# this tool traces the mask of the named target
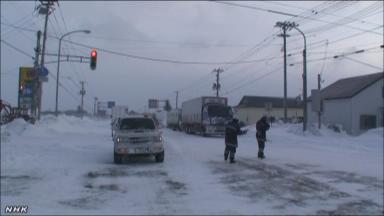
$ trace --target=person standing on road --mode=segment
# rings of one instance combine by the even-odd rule
[[[268,122],[267,123],[267,118],[268,117],[264,116],[256,123],[256,131],[257,129],[256,136],[259,150],[258,151],[258,158],[263,159],[265,158],[264,151],[266,139],[266,131],[269,130],[270,126]]]
[[[235,163],[235,159],[234,161],[237,145],[238,147],[237,135],[241,133],[241,131],[240,127],[238,123],[238,119],[234,118],[226,125],[225,130],[225,145],[224,158],[226,162],[229,154],[230,162],[231,163]]]

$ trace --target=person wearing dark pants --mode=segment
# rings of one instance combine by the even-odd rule
[[[225,126],[225,145],[224,158],[226,162],[228,158],[228,155],[230,159],[230,163],[235,163],[235,156],[237,145],[238,147],[237,135],[241,133],[240,127],[236,118],[235,118]]]
[[[266,139],[266,131],[269,130],[270,126],[268,122],[267,123],[267,118],[268,117],[264,116],[256,123],[256,131],[257,129],[256,136],[258,144],[259,151],[258,152],[258,158],[263,159],[265,158],[264,151]]]

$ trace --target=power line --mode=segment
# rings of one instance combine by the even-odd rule
[[[73,37],[85,38],[89,38],[101,40],[114,41],[124,41],[138,43],[142,43],[161,44],[165,44],[176,45],[181,46],[179,45],[185,46],[189,46],[193,47],[194,46],[198,48],[221,47],[246,47],[251,45],[243,44],[230,44],[222,43],[224,44],[206,43],[202,44],[202,43],[183,42],[177,41],[165,41],[149,40],[122,38],[118,38],[99,36],[93,36],[73,35]]]
[[[226,4],[228,5],[252,9],[266,12],[273,13],[281,15],[289,16],[293,17],[297,17],[299,16],[294,14],[283,12],[267,9],[262,8],[253,6],[239,4],[235,3],[219,1],[212,1],[216,3]]]
[[[252,9],[266,12],[278,14],[292,17],[299,18],[303,18],[330,24],[334,25],[347,27],[353,29],[363,31],[368,31],[365,29],[363,29],[351,26],[344,24],[340,24],[335,22],[331,22],[323,20],[312,18],[308,16],[309,17],[302,17],[304,16],[288,13],[282,12],[274,10],[266,9],[258,7],[245,5],[235,3],[216,1],[212,1],[216,3],[226,4],[228,5],[240,7]],[[370,31],[370,33],[381,35],[383,34],[381,33],[379,33]]]
[[[65,41],[73,44],[91,49],[95,48],[103,52],[112,54],[136,59],[145,60],[151,61],[169,63],[178,64],[182,64],[209,65],[214,65],[227,64],[225,65],[234,64],[244,64],[256,62],[260,61],[262,60],[257,60],[239,61],[235,62],[235,61],[212,62],[192,61],[184,61],[178,60],[164,59],[148,57],[129,54],[110,50],[98,47],[88,45],[76,42],[70,41],[63,39]]]
[[[9,26],[13,28],[25,31],[33,32],[35,33],[39,30],[28,28],[23,27],[12,25],[14,24],[3,23],[5,22],[0,22],[2,25]],[[47,33],[47,37],[55,38],[59,39],[57,37]]]
[[[354,34],[334,40],[328,42],[328,44],[333,44],[338,42],[345,41],[347,39],[348,39],[364,34],[368,32],[359,32]],[[309,44],[307,44],[307,47],[315,48],[325,46],[323,45],[312,46],[315,44],[319,44],[325,41],[326,40],[323,40],[319,41],[313,42]],[[300,47],[296,47],[291,49],[291,50],[295,50],[302,49],[301,45]],[[376,27],[371,29],[371,30],[375,30],[383,27]]]
[[[282,5],[283,6],[297,9],[297,8],[311,12],[311,13],[328,15],[336,17],[342,18],[344,17],[336,14],[323,11],[313,10],[315,9],[309,9],[302,7],[301,7],[297,5],[294,6],[287,4],[279,2],[267,1],[262,2],[265,3],[278,5]],[[362,20],[361,19],[347,18],[348,19],[349,19],[356,22],[360,22],[363,24],[369,24],[377,26],[380,26],[380,24],[375,23]]]
[[[269,39],[272,38],[273,40],[276,33],[269,36],[267,37],[259,43],[254,46],[238,56],[238,57],[233,60],[235,61],[241,59],[243,60],[244,59],[248,58],[253,55],[257,52],[261,50],[263,48],[262,43],[266,42],[268,38]],[[206,74],[197,80],[193,81],[192,83],[185,87],[181,89],[179,89],[179,91],[183,91],[191,87],[198,88],[196,87],[203,85],[201,84],[206,84],[206,82],[199,82],[201,81],[207,77],[211,75],[210,74]],[[236,65],[231,65],[229,66],[224,68],[224,70],[228,71],[231,67]],[[229,73],[227,72],[226,72],[226,75]],[[227,77],[227,76],[223,76],[223,77]],[[211,81],[209,80],[208,80],[209,82]],[[271,40],[270,42],[272,42]],[[250,66],[252,66],[251,64]],[[196,83],[198,84],[195,84]]]
[[[35,58],[31,55],[22,50],[7,42],[1,39],[0,38],[1,42],[2,42],[12,48],[20,53],[24,54],[24,55],[29,57],[33,59]]]
[[[383,71],[383,67],[378,67],[374,65],[364,62],[361,61],[356,59],[351,58],[347,56],[344,56],[344,58],[357,63],[373,68],[377,69],[381,71]]]
[[[67,33],[68,31],[67,25],[66,23],[63,12],[61,9],[60,5],[58,8],[59,8],[59,14],[64,25],[64,28]],[[84,76],[82,79],[78,71],[78,65],[73,65],[71,64],[72,67],[79,81],[80,80],[85,80]],[[68,48],[75,52],[75,48],[74,48],[73,44],[70,44],[70,48]],[[69,35],[68,38],[68,40],[71,40],[72,35]],[[66,47],[68,47],[66,43],[65,46]]]
[[[13,27],[13,28],[22,30],[27,31],[33,32],[37,32],[37,30],[27,28],[13,25],[14,24],[6,24],[8,23],[1,22],[2,25]]]
[[[342,54],[331,56],[324,58],[319,58],[315,59],[307,60],[307,63],[310,62],[322,61],[330,59],[337,59],[346,58],[348,56],[357,54],[366,53],[367,53],[367,51],[375,49],[382,48],[383,45],[379,46],[381,47],[374,47],[366,49],[363,49],[352,52],[350,52]],[[290,66],[293,66],[297,64],[301,64],[303,63],[302,61],[298,61],[298,62],[291,63]],[[375,67],[377,66],[371,65],[369,65]],[[368,65],[370,64],[366,63],[364,63]]]
[[[66,91],[68,95],[72,96],[73,99],[74,97],[74,101],[75,99],[77,103],[78,101],[77,102],[78,98],[71,93],[59,80],[59,85],[64,91],[65,89],[65,93]],[[52,74],[50,73],[48,74],[56,81],[57,78]]]
[[[319,32],[323,32],[324,30],[328,30],[327,31],[335,27],[337,27],[333,24],[337,24],[341,26],[345,26],[349,23],[354,22],[349,19],[350,18],[356,17],[361,18],[365,17],[370,16],[371,13],[378,9],[374,3],[373,5],[369,6],[358,11],[353,14],[338,20],[332,23],[306,30],[305,29],[306,34],[309,34]],[[372,33],[379,35],[382,35],[382,33],[380,33],[370,30],[364,29],[360,29],[360,31],[362,31]],[[382,27],[382,25],[379,25],[379,27]]]
[[[27,15],[22,18],[15,22],[14,23],[15,26],[16,24],[20,26],[22,26],[29,22],[30,20],[31,22],[31,20],[27,18],[31,15]],[[6,32],[2,32],[2,37],[4,37],[11,32],[12,32],[13,29],[10,30]],[[2,16],[1,15],[2,19],[4,19],[6,21],[10,23],[8,19]]]
[[[224,95],[228,95],[233,93],[233,92],[238,90],[239,89],[243,88],[248,85],[252,84],[257,81],[265,77],[277,72],[281,70],[281,67],[279,67],[275,69],[256,78],[252,80],[250,80],[246,83],[238,86],[238,87],[233,88],[226,92]]]

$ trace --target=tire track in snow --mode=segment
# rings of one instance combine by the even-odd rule
[[[336,171],[316,171],[314,166],[305,166],[305,164],[287,164],[284,166],[268,164],[268,161],[241,158],[236,165],[239,169],[230,169],[220,163],[213,161],[209,163],[215,174],[220,175],[220,182],[227,185],[233,194],[249,198],[253,203],[261,203],[268,200],[272,203],[271,208],[268,213],[275,214],[285,214],[289,213],[296,214],[383,214],[383,205],[372,200],[369,195],[359,193],[359,191],[343,190],[334,183],[349,184],[360,184],[360,189],[374,191],[371,189],[382,190],[382,182],[374,178],[361,176],[351,173]],[[312,208],[312,212],[307,210]]]

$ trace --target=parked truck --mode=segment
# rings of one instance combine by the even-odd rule
[[[233,116],[232,108],[227,105],[227,98],[221,97],[209,97],[205,96],[189,100],[182,103],[181,118],[181,125],[183,130],[187,133],[198,133],[204,136],[209,135],[224,135],[225,131],[225,125]]]
[[[181,109],[174,109],[167,112],[167,127],[170,128],[174,130],[181,130]]]

